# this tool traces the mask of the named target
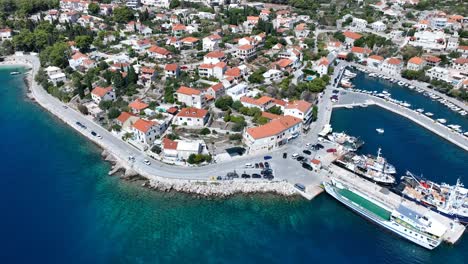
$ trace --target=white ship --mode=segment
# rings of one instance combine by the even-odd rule
[[[331,182],[324,182],[323,184],[326,192],[344,205],[363,217],[396,234],[418,245],[431,250],[439,246],[442,240],[442,236],[447,232],[447,228],[437,221],[426,215],[420,215],[417,213],[401,204],[396,208],[392,208],[354,188],[336,180],[331,180]]]

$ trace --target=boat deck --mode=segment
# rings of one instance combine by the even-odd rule
[[[379,217],[383,220],[389,220],[392,213],[388,211],[383,208],[364,198],[346,189],[338,189],[338,192],[349,200],[370,212]]]
[[[451,244],[455,244],[462,236],[465,230],[465,226],[449,218],[432,211],[425,207],[403,198],[385,188],[364,179],[346,170],[335,165],[330,165],[329,170],[331,178],[335,178],[351,186],[357,190],[369,196],[387,206],[390,208],[397,208],[401,204],[422,215],[426,215],[438,221],[446,227],[447,231],[443,236],[443,240]]]

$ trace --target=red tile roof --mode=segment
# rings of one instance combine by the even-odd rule
[[[178,142],[168,139],[170,138],[165,138],[163,140],[162,139],[163,149],[167,149],[176,150],[177,148]]]
[[[408,61],[408,65],[409,63],[413,64],[420,65],[424,63],[424,60],[422,58],[418,57],[413,57],[409,60]]]
[[[158,46],[152,45],[154,46],[151,46],[148,50],[149,52],[156,53],[163,55],[169,55],[170,53],[171,52],[166,49]]]
[[[224,89],[224,87],[222,83],[218,83],[214,85],[210,87],[210,88],[216,92],[220,90]]]
[[[283,58],[276,62],[276,66],[277,65],[282,68],[285,68],[291,65],[292,64],[292,60],[285,58]]]
[[[175,92],[188,95],[198,95],[202,93],[200,91],[193,88],[188,87],[184,86],[182,86]]]
[[[248,44],[244,44],[246,45],[239,46],[238,49],[241,50],[249,50],[254,48],[254,46]]]
[[[184,31],[186,30],[186,26],[182,24],[173,24],[172,26],[172,30],[175,31]]]
[[[368,58],[376,60],[382,61],[385,59],[381,56],[376,55],[372,55]]]
[[[183,117],[200,118],[204,118],[208,113],[208,111],[204,109],[201,109],[193,107],[188,107],[190,108],[185,108],[181,109],[177,115],[177,117]]]
[[[286,103],[285,109],[297,109],[304,113],[306,113],[312,106],[312,104],[303,100],[295,100],[297,101],[293,101]]]
[[[282,116],[274,114],[267,112],[262,112],[262,117],[263,117],[267,118],[271,120],[280,118]]]
[[[370,54],[371,52],[371,50],[367,48],[357,47],[353,46],[351,50],[351,52],[356,53],[366,54]]]
[[[453,62],[456,64],[467,64],[468,62],[468,58],[458,58]]]
[[[135,116],[134,114],[126,112],[122,112],[117,119],[119,122],[123,123],[129,119],[130,117]]]
[[[154,126],[158,124],[154,121],[150,121],[142,119],[138,119],[133,125],[133,127],[140,131],[144,133],[146,133]]]
[[[92,92],[91,93],[97,96],[102,97],[106,95],[110,90],[111,92],[113,88],[110,86],[105,88],[97,86],[92,90]]]
[[[387,61],[388,64],[397,65],[401,64],[401,60],[400,60],[396,58],[389,58]]]
[[[267,137],[275,136],[292,127],[302,122],[300,119],[290,116],[282,116],[281,118],[275,119],[268,123],[264,125],[247,129],[246,131],[249,135],[255,139],[259,139]]]
[[[225,76],[238,77],[242,76],[241,75],[241,72],[239,68],[237,67],[229,69],[225,72]]]
[[[204,56],[206,57],[211,58],[221,58],[225,57],[225,53],[221,51],[213,51],[208,53]]]
[[[345,37],[350,38],[356,40],[360,39],[363,36],[359,34],[354,32],[348,31],[344,32],[343,34]]]
[[[136,99],[136,100],[129,104],[129,107],[133,109],[141,111],[142,110],[148,107],[149,107],[149,105],[145,103],[140,99]]]
[[[186,43],[194,43],[199,41],[199,39],[194,37],[185,37],[187,38],[183,38],[181,41],[181,42]]]
[[[176,71],[178,67],[178,65],[174,63],[175,64],[166,64],[165,69],[167,71]]]

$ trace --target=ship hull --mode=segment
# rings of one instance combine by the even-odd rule
[[[347,207],[362,217],[395,234],[404,239],[414,243],[427,249],[431,250],[437,247],[440,243],[440,241],[436,244],[432,244],[426,243],[420,240],[416,240],[403,232],[403,227],[393,221],[388,220],[384,220],[377,216],[356,205],[356,203],[345,198],[336,192],[336,188],[332,186],[328,183],[324,183],[325,191],[334,198]]]

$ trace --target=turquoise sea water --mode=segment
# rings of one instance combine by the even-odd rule
[[[310,202],[299,198],[285,198],[272,195],[237,196],[229,199],[197,199],[188,195],[156,192],[142,188],[136,183],[129,183],[107,175],[110,166],[101,160],[99,149],[36,105],[24,98],[21,76],[11,77],[8,70],[0,70],[0,138],[1,174],[2,190],[0,194],[0,258],[3,263],[178,263],[183,262],[206,263],[292,263],[464,263],[468,256],[468,243],[465,238],[455,247],[444,245],[432,252],[428,251],[389,234],[351,212],[326,195],[322,195]],[[333,115],[333,126],[348,129],[347,117],[358,115],[357,121],[363,123],[377,114],[387,116],[386,125],[399,128],[400,135],[413,132],[421,135],[406,143],[417,151],[445,158],[428,161],[415,160],[414,167],[431,170],[437,165],[455,171],[467,169],[467,156],[449,144],[412,124],[376,109],[369,108],[362,112],[336,111]],[[404,147],[390,159],[399,167],[407,151]],[[363,137],[372,146],[368,138],[376,135],[363,129],[352,132]],[[430,138],[432,144],[420,146],[417,141]],[[390,147],[384,145],[384,153],[390,155]],[[391,141],[390,131],[384,135]],[[392,149],[399,145],[389,143]]]

